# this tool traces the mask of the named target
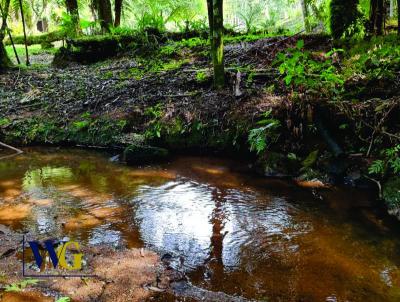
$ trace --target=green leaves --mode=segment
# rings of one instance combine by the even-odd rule
[[[296,48],[299,50],[301,50],[304,46],[304,40],[298,40],[296,44]]]
[[[319,150],[314,150],[316,151],[311,152],[307,157],[302,163],[303,169],[307,169],[312,167],[314,165],[318,158]]]
[[[41,280],[33,279],[27,279],[23,280],[21,282],[15,283],[5,286],[5,291],[8,292],[19,292],[26,288],[27,286],[32,285],[36,285]]]
[[[333,64],[332,57],[335,53],[341,51],[334,49],[326,54],[323,61],[317,61],[312,58],[312,54],[308,51],[304,50],[304,40],[298,40],[295,48],[288,49],[287,53],[279,53],[273,65],[278,65],[279,72],[283,77],[284,82],[286,86],[295,89],[302,88],[311,91],[316,91],[321,92],[327,96],[338,93],[342,88],[344,81],[342,77],[338,72],[336,68]]]
[[[373,162],[369,168],[369,174],[382,174],[384,172],[385,168],[385,164],[383,160],[377,160]]]
[[[379,175],[384,176],[390,168],[395,174],[400,174],[400,145],[396,145],[395,147],[387,149],[382,152],[383,159],[380,159],[375,161],[370,165],[369,170],[369,174],[375,174]]]
[[[54,302],[69,302],[72,300],[68,297],[61,297]]]
[[[0,127],[4,127],[10,124],[10,120],[7,118],[0,118]]]
[[[278,137],[278,133],[276,131],[280,126],[279,120],[273,119],[271,116],[272,110],[268,110],[268,111],[262,114],[260,120],[256,123],[262,127],[251,129],[249,133],[248,140],[250,147],[250,151],[255,151],[259,154],[267,150],[268,145],[276,141]]]

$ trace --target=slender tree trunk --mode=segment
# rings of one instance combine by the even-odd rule
[[[75,32],[76,34],[81,32],[80,21],[79,13],[78,4],[77,0],[66,0],[66,6],[67,10],[70,15],[75,26]]]
[[[400,36],[400,0],[397,0],[397,7],[398,23],[398,33]]]
[[[27,40],[26,29],[25,22],[25,18],[23,8],[22,0],[19,0],[20,9],[22,22],[23,27],[24,39],[25,44],[26,60],[26,65],[28,66],[30,65],[28,49]]]
[[[98,11],[98,19],[99,19],[102,30],[109,33],[113,24],[112,15],[112,9],[110,0],[97,0],[96,7]]]
[[[210,23],[211,43],[211,50],[214,69],[214,84],[216,88],[222,88],[225,84],[224,52],[223,33],[224,33],[223,20],[223,0],[212,0],[212,6],[211,4],[211,0],[207,0],[208,6],[208,14],[210,18],[209,23]]]
[[[383,10],[385,9],[384,0],[378,0],[378,7],[376,21],[377,30],[376,31],[377,35],[382,35],[384,30],[385,11]]]
[[[303,16],[304,24],[306,32],[310,32],[311,29],[310,28],[309,15],[307,5],[307,0],[301,0],[301,4]]]
[[[9,66],[12,65],[10,60],[5,49],[3,42],[5,36],[5,32],[7,27],[7,17],[9,12],[10,0],[5,0],[5,4],[4,9],[0,10],[2,11],[1,15],[2,19],[2,23],[0,29],[0,70]]]
[[[18,64],[19,66],[20,62],[19,58],[13,39],[11,33],[11,31],[7,24],[7,14],[4,13],[3,8],[1,2],[0,5],[0,12],[3,22],[0,29],[0,39],[1,47],[5,48],[2,42],[4,40],[5,32],[7,32],[9,38]],[[7,9],[6,7],[7,12],[9,11],[9,7],[10,1],[7,2],[9,3],[6,3]],[[2,53],[5,53],[3,48]]]
[[[385,6],[384,4],[385,0],[371,0],[370,19],[369,24],[370,22],[370,28],[369,30],[370,34],[383,35],[385,16]]]
[[[115,0],[115,16],[114,27],[119,27],[121,22],[122,7],[123,1],[124,0]]]
[[[370,34],[375,34],[377,14],[378,0],[371,0],[370,7],[370,15],[369,26],[369,30],[368,30]]]
[[[210,40],[212,39],[213,35],[213,27],[214,29],[213,21],[214,17],[213,16],[213,0],[207,0],[208,15],[209,25],[209,34]]]
[[[390,4],[389,13],[390,18],[393,18],[394,16],[394,0],[390,0]]]

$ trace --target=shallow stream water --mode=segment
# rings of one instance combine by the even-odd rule
[[[109,244],[114,246],[147,247],[158,252],[172,254],[176,268],[185,272],[192,283],[206,289],[263,301],[362,301],[367,302],[400,301],[400,224],[379,208],[373,194],[350,189],[336,188],[314,190],[297,186],[289,182],[261,178],[251,174],[245,163],[214,158],[194,157],[178,157],[165,164],[143,167],[130,167],[109,161],[109,156],[102,153],[73,149],[31,148],[22,155],[0,161],[0,223],[17,230],[58,238],[67,236],[87,245]]]

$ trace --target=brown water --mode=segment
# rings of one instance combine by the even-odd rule
[[[290,183],[259,178],[249,174],[242,163],[210,158],[181,157],[161,166],[134,168],[110,162],[106,155],[90,151],[57,149],[30,149],[23,155],[7,160],[0,161],[0,223],[16,229],[51,237],[67,236],[87,245],[110,244],[115,246],[148,247],[161,253],[168,252],[174,256],[176,268],[185,271],[194,284],[207,289],[258,300],[279,301],[400,301],[400,225],[374,206],[374,198],[363,192],[335,188],[317,192],[297,187]]]

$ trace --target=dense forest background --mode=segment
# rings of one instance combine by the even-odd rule
[[[68,0],[1,0],[3,19],[7,16],[7,25],[2,24],[2,32],[7,27],[11,29],[13,35],[19,36],[23,34],[23,23],[21,19],[21,8],[23,12],[27,36],[50,32],[60,31],[67,36],[72,37],[78,34],[91,35],[108,33],[113,34],[126,34],[151,28],[160,32],[165,31],[181,32],[188,31],[207,31],[208,25],[207,1],[201,0]],[[295,33],[303,30],[307,32],[323,32],[330,33],[339,38],[344,34],[348,36],[363,36],[369,33],[382,34],[384,30],[393,28],[397,23],[398,0],[360,0],[356,1],[320,0],[290,0],[278,1],[254,0],[248,1],[226,0],[223,4],[224,27],[229,31],[251,33],[258,32],[271,33]]]

